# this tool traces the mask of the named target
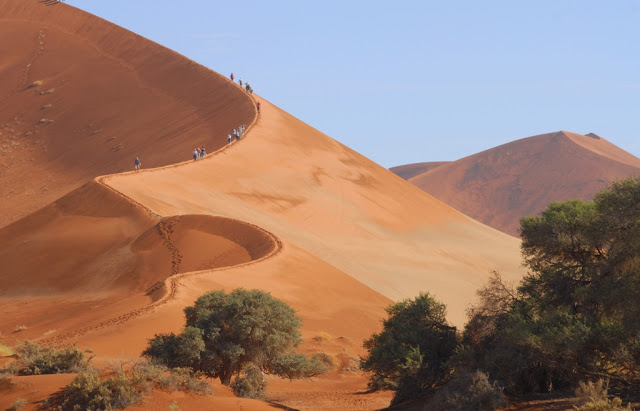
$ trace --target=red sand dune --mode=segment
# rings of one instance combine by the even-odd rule
[[[0,0],[0,50],[10,58],[0,63],[0,115],[13,120],[3,124],[0,185],[4,227],[0,229],[0,343],[11,344],[22,338],[93,348],[99,362],[137,357],[154,333],[179,332],[184,323],[183,308],[209,289],[263,288],[293,306],[304,323],[302,353],[322,351],[335,355],[341,364],[337,371],[311,382],[271,380],[269,399],[280,404],[304,408],[372,409],[388,404],[390,393],[363,394],[367,378],[354,370],[363,340],[379,329],[385,308],[391,301],[429,291],[448,305],[450,321],[462,326],[464,311],[493,268],[513,282],[521,277],[519,241],[465,216],[369,160],[265,101],[257,118],[253,99],[221,76],[132,33],[61,3],[50,6],[34,0]],[[231,409],[256,404],[222,396],[199,400],[187,396],[184,404]],[[224,145],[228,130],[241,123],[252,124],[244,139],[212,154],[212,149]],[[206,144],[210,153],[205,160],[147,169],[189,158],[192,146]],[[155,393],[142,407],[167,409],[167,401],[184,397]],[[145,170],[95,177],[131,169],[134,156],[140,154]],[[0,408],[16,400],[0,389]],[[37,124],[44,113],[56,122]],[[28,327],[19,333],[12,330],[21,323]],[[35,80],[42,80],[44,85],[27,88]]]
[[[412,184],[475,219],[504,232],[517,236],[520,216],[538,215],[550,202],[577,199],[590,200],[611,181],[638,174],[640,170],[640,159],[594,134],[583,135],[562,131],[522,139],[452,162],[441,164],[409,179]],[[391,168],[397,173],[412,165]]]

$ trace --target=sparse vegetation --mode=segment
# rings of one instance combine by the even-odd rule
[[[595,381],[580,381],[577,387],[574,392],[576,397],[581,398],[585,400],[584,402],[591,401],[603,400],[608,398],[608,387],[609,383],[601,378]]]
[[[52,346],[42,346],[34,342],[26,341],[14,348],[17,357],[16,361],[9,364],[4,368],[5,371],[22,375],[57,374],[57,373],[78,372],[87,369],[91,358],[85,358],[85,353],[76,347],[56,349]]]
[[[27,400],[26,400],[22,398],[18,398],[17,400],[12,403],[8,409],[10,411],[16,411],[21,409],[27,404]]]
[[[506,400],[500,387],[495,383],[490,383],[486,374],[479,371],[473,372],[462,372],[457,374],[446,384],[440,389],[436,393],[427,405],[426,409],[436,411],[475,410],[490,411],[495,410],[506,405]]]
[[[140,402],[145,394],[154,388],[175,391],[179,390],[203,394],[213,394],[212,390],[208,383],[190,370],[184,369],[171,369],[144,361],[138,361],[133,363],[123,362],[111,364],[111,373],[102,379],[96,370],[90,370],[79,375],[49,402],[63,409],[104,409],[104,410],[125,408]]]
[[[42,91],[38,94],[43,95],[50,94],[54,93],[55,89],[51,88],[53,89],[49,89],[45,91]]]
[[[15,333],[21,332],[28,329],[28,327],[26,325],[22,324],[21,325],[17,325],[14,330],[14,334]]]
[[[629,403],[626,408],[622,406],[622,400],[617,397],[610,400],[608,399],[592,400],[581,406],[575,406],[572,410],[579,411],[615,411],[632,410]]]
[[[259,290],[251,290],[237,289],[228,294],[223,291],[215,291],[201,296],[194,305],[185,309],[186,319],[186,327],[181,334],[157,335],[149,341],[149,345],[142,355],[171,368],[181,367],[188,368],[212,378],[219,378],[223,385],[230,385],[232,376],[237,375],[249,365],[253,365],[263,372],[286,378],[307,378],[318,375],[326,370],[325,366],[317,359],[294,353],[293,350],[301,341],[299,329],[301,325],[292,308],[268,294]]]
[[[41,107],[42,110],[47,109],[53,106],[51,105],[53,104],[47,104]]]
[[[35,81],[29,86],[29,88],[33,88],[38,87],[43,85],[43,82],[39,80]]]
[[[14,354],[13,350],[9,347],[3,344],[0,344],[0,357],[6,357],[14,355]]]

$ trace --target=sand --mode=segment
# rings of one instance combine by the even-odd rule
[[[332,373],[309,381],[270,380],[268,399],[274,406],[307,409],[373,409],[388,405],[392,393],[365,393],[367,378],[357,370],[358,355],[363,355],[362,341],[379,330],[388,304],[427,291],[448,305],[448,319],[457,326],[464,325],[466,308],[494,269],[511,282],[522,277],[518,240],[471,219],[256,95],[250,96],[224,77],[139,36],[69,6],[21,0],[0,0],[0,48],[12,57],[2,63],[0,114],[11,120],[2,127],[3,172],[0,179],[2,218],[0,233],[0,343],[9,345],[26,338],[59,345],[73,344],[94,350],[97,364],[137,358],[155,333],[179,332],[184,325],[183,309],[208,290],[243,288],[263,289],[292,306],[303,321],[301,353],[327,352],[341,364]],[[214,385],[216,396],[206,398],[178,393],[155,392],[139,409],[165,409],[174,401],[183,408],[260,409],[269,403],[233,398],[227,388]],[[65,384],[70,376],[56,376],[35,395],[20,391],[32,403]],[[226,133],[243,122],[251,126],[243,139],[226,147]],[[189,160],[193,147],[205,144],[209,156],[197,162]],[[0,407],[11,405],[17,392],[0,390]],[[143,171],[130,171],[136,155],[141,156]],[[39,123],[44,109],[54,122]],[[32,384],[26,377],[16,377],[18,384]],[[19,42],[7,41],[7,35],[21,37]],[[257,100],[262,103],[259,116],[254,107]],[[28,87],[40,78],[44,85]]]

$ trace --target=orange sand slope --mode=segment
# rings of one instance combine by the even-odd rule
[[[477,288],[484,283],[490,270],[495,268],[514,281],[521,275],[518,241],[476,222],[427,195],[386,170],[263,100],[263,109],[244,141],[200,162],[108,177],[103,182],[150,208],[159,215],[212,214],[250,222],[311,253],[391,299],[411,297],[422,291],[430,291],[449,305],[450,319],[460,326],[464,322],[464,307],[471,301]]]
[[[225,144],[228,131],[243,123],[249,123],[255,112],[252,102],[223,77],[170,50],[103,20],[63,4],[50,5],[36,0],[0,0],[0,148],[0,227],[32,212],[89,181],[97,175],[131,170],[136,156],[140,157],[144,168],[163,165],[190,158],[193,148],[202,145],[211,151]]]
[[[518,235],[519,217],[539,214],[551,201],[563,201],[576,198],[589,200],[608,183],[616,179],[631,176],[640,173],[640,159],[594,134],[584,135],[560,131],[519,140],[452,162],[434,168],[408,179],[414,185],[464,213],[492,227],[513,235]],[[401,169],[407,165],[392,169]]]
[[[182,309],[208,290],[243,287],[265,289],[294,307],[304,323],[302,352],[311,353],[320,350],[337,356],[344,367],[315,384],[274,381],[274,402],[308,408],[321,403],[335,409],[379,408],[390,397],[349,395],[364,389],[364,376],[350,373],[362,351],[361,341],[379,329],[385,308],[391,301],[429,291],[449,306],[449,318],[457,325],[464,323],[464,310],[493,268],[513,282],[522,276],[518,240],[469,218],[262,99],[261,113],[256,118],[255,101],[226,79],[136,35],[66,5],[32,0],[0,0],[0,46],[9,58],[0,62],[1,114],[12,121],[3,124],[1,208],[8,211],[0,229],[0,342],[7,344],[26,338],[93,348],[100,360],[137,358],[153,334],[180,330],[184,323]],[[213,153],[212,148],[223,145],[227,131],[241,123],[252,124],[244,139]],[[148,166],[179,162],[188,157],[193,146],[205,143],[209,149],[208,158],[149,170]],[[140,152],[145,170],[95,178],[97,174],[125,171]],[[42,111],[51,110],[53,122],[39,122]],[[222,409],[237,408],[236,400],[223,404],[212,400]],[[30,41],[7,42],[5,34]],[[328,336],[321,345],[313,339],[316,335]],[[12,331],[21,323],[27,328],[20,332]],[[45,84],[27,87],[38,78]],[[0,406],[10,399],[0,395]]]

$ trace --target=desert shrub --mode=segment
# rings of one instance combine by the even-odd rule
[[[236,395],[238,397],[258,399],[264,399],[267,385],[265,381],[261,370],[253,364],[248,364],[243,371],[243,375],[237,378],[231,383],[231,387]]]
[[[609,382],[601,378],[595,381],[580,381],[577,387],[574,392],[576,397],[584,399],[584,402],[591,401],[603,400],[608,398],[608,388]]]
[[[16,333],[21,332],[28,329],[28,327],[26,325],[22,324],[18,325],[17,324],[13,332]]]
[[[238,375],[245,365],[252,363],[266,372],[286,378],[303,378],[318,375],[324,367],[318,362],[292,351],[301,341],[299,329],[301,324],[292,308],[268,294],[259,290],[237,289],[228,294],[223,291],[214,291],[200,297],[192,307],[185,308],[186,322],[185,330],[180,334],[157,335],[149,341],[149,345],[142,355],[170,367],[188,367],[211,378],[220,378],[223,385],[230,385],[232,375]]]
[[[604,399],[592,400],[581,406],[574,406],[572,410],[579,411],[615,411],[632,410],[630,404],[627,405],[627,407],[622,407],[622,400],[617,397],[610,400],[605,398]]]
[[[12,356],[14,353],[12,349],[6,345],[0,344],[0,357],[5,357]]]
[[[431,393],[445,382],[449,371],[447,364],[454,351],[458,341],[455,327],[449,326],[446,320],[446,307],[427,293],[421,294],[412,300],[408,299],[391,305],[387,308],[388,318],[383,321],[383,330],[364,342],[364,346],[368,351],[368,355],[361,359],[361,368],[372,373],[369,385],[370,389],[392,389],[397,391],[391,404],[395,404]]]
[[[117,376],[108,378],[101,380],[97,372],[94,371],[80,374],[64,388],[60,395],[58,400],[61,408],[65,410],[100,410],[121,409],[138,403],[142,398],[142,393],[147,390],[147,386],[140,380],[133,380],[127,376],[124,372],[120,372]]]
[[[182,391],[209,395],[213,394],[213,390],[207,381],[200,378],[198,374],[194,373],[190,368],[173,368],[159,376],[157,380],[160,387],[174,391]]]
[[[337,367],[341,362],[333,355],[322,352],[318,353],[314,353],[311,357],[312,361],[317,361],[325,367],[327,371],[331,370]]]
[[[33,88],[41,86],[43,83],[42,81],[38,80],[36,81],[34,81],[29,87],[29,88]]]
[[[501,388],[494,382],[493,384],[489,382],[487,374],[479,371],[474,372],[463,372],[456,375],[447,383],[438,390],[428,404],[426,408],[430,410],[437,411],[461,410],[464,411],[484,411],[495,410],[507,404]]]
[[[34,342],[28,341],[24,341],[22,344],[15,347],[15,353],[17,357],[17,361],[9,366],[17,373],[23,375],[54,374],[72,372],[77,372],[86,369],[92,357],[86,358],[84,352],[76,347],[56,349],[54,346],[42,346]]]
[[[27,400],[23,399],[24,398],[19,398],[10,405],[8,409],[10,411],[17,411],[21,409],[28,403]]]

